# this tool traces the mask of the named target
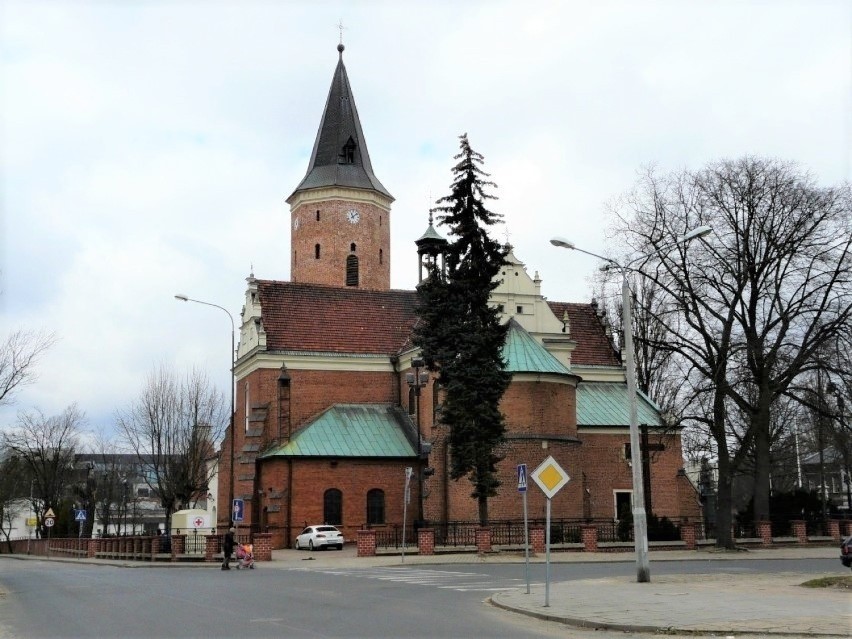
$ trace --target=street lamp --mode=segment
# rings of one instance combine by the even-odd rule
[[[423,482],[422,449],[420,406],[421,389],[428,383],[429,377],[429,373],[426,371],[420,372],[425,366],[424,358],[418,357],[412,360],[412,366],[415,372],[406,374],[406,380],[409,386],[414,390],[417,431],[418,475],[418,519],[421,525],[424,519],[423,498]]]
[[[643,475],[639,436],[637,395],[633,340],[632,307],[628,276],[628,271],[635,270],[642,275],[642,271],[631,267],[637,262],[669,248],[709,234],[712,229],[708,226],[701,226],[691,231],[671,244],[666,245],[649,254],[640,256],[626,265],[622,265],[612,259],[578,248],[571,242],[564,238],[554,237],[549,242],[555,246],[578,251],[603,260],[619,271],[622,277],[622,310],[624,318],[624,341],[627,390],[629,402],[629,424],[633,493],[633,503],[634,543],[636,552],[637,572],[637,583],[650,582],[650,571],[648,553],[647,519],[645,507]]]
[[[229,452],[230,466],[229,495],[229,502],[228,511],[233,513],[234,491],[235,472],[234,471],[234,441],[235,437],[234,420],[235,386],[235,326],[233,317],[227,309],[219,305],[191,298],[182,294],[175,294],[175,299],[186,302],[193,302],[220,309],[226,313],[231,323],[231,396],[230,417],[229,421],[230,425],[230,448]],[[230,521],[229,527],[234,524]]]
[[[126,536],[127,532],[127,500],[128,484],[128,480],[125,478],[122,483],[123,487],[123,535]],[[134,535],[135,533],[135,524],[134,526]]]

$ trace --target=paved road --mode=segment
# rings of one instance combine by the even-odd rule
[[[617,629],[645,632],[674,628],[694,636],[751,633],[759,636],[782,632],[799,636],[852,634],[852,601],[847,593],[802,589],[798,583],[823,574],[845,574],[832,548],[762,551],[730,555],[652,552],[652,584],[636,584],[632,555],[552,555],[550,605],[545,607],[543,558],[533,558],[530,567],[531,593],[527,595],[522,555],[454,555],[438,557],[394,556],[366,559],[354,557],[354,551],[306,553],[275,551],[274,562],[259,564],[259,570],[223,573],[212,566],[125,564],[143,568],[127,570],[122,562],[63,563],[0,557],[0,637],[190,636],[219,637],[295,636],[300,637],[617,637]],[[486,605],[490,601],[521,616]]]

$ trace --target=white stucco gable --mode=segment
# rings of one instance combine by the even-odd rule
[[[246,292],[246,300],[241,313],[240,334],[239,343],[237,349],[237,360],[256,348],[266,350],[266,334],[262,322],[261,305],[258,293],[257,281],[252,274],[247,278],[248,286]]]
[[[498,276],[500,283],[491,295],[491,303],[501,309],[501,322],[507,322],[512,318],[541,343],[564,364],[570,367],[570,355],[575,345],[570,335],[570,325],[561,318],[557,318],[541,293],[541,279],[536,271],[534,279],[527,273],[524,263],[517,258],[511,246],[505,264]]]

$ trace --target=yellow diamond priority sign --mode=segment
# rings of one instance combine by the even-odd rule
[[[548,456],[535,470],[531,475],[532,479],[537,483],[549,500],[562,488],[570,481],[570,477],[560,466],[552,456]]]

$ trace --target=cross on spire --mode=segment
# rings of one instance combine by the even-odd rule
[[[343,45],[342,38],[343,30],[347,28],[343,26],[342,19],[340,19],[338,24],[337,27],[339,29],[340,33],[340,40],[339,44]]]

